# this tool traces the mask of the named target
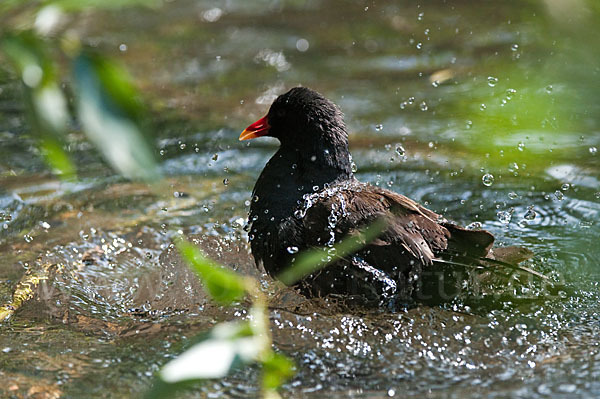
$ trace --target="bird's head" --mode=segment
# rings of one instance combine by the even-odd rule
[[[277,138],[283,146],[293,146],[299,148],[306,148],[309,144],[328,143],[335,145],[347,145],[348,137],[342,113],[336,105],[317,92],[304,87],[296,87],[278,97],[271,106],[267,115],[246,128],[239,137],[241,141],[263,136],[268,136]]]

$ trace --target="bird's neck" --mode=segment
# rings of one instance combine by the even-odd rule
[[[322,189],[326,184],[330,185],[353,178],[350,156],[347,146],[321,144],[313,149],[300,150],[294,146],[283,146],[274,154],[265,167],[255,185],[251,207],[250,211],[251,215],[262,219],[274,217],[275,223],[292,214],[294,209],[302,203],[304,195]]]

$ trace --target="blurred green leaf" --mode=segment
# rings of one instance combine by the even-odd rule
[[[66,133],[69,116],[66,99],[61,89],[52,59],[46,53],[47,44],[41,40],[32,32],[27,31],[17,34],[5,35],[0,43],[2,49],[14,66],[23,83],[28,120],[32,131],[38,138],[43,153],[47,162],[56,174],[68,177],[75,175],[75,169],[69,157],[63,148],[63,140]]]
[[[40,149],[47,163],[51,168],[55,174],[66,176],[75,176],[75,169],[67,153],[63,149],[61,143],[51,138],[44,138],[40,144]]]
[[[55,5],[60,7],[66,11],[77,11],[86,10],[91,8],[100,9],[118,9],[128,7],[137,6],[154,7],[162,5],[162,0],[50,0],[45,2],[46,5]]]
[[[22,0],[3,0],[0,4],[0,15],[1,15],[6,12],[10,11],[19,7],[23,6],[24,1]]]
[[[224,268],[202,255],[201,251],[194,245],[181,239],[176,245],[182,256],[199,276],[205,288],[214,300],[222,304],[229,304],[235,301],[242,299],[246,290],[244,280],[235,273]]]
[[[365,246],[379,235],[385,229],[386,225],[385,221],[381,220],[377,220],[361,232],[346,238],[332,247],[318,248],[306,251],[300,254],[294,263],[276,277],[286,285],[291,285],[305,277],[345,256],[353,253]]]
[[[78,114],[84,131],[100,150],[109,163],[124,176],[131,179],[142,179],[148,181],[160,179],[160,174],[149,135],[144,122],[146,118],[136,92],[124,70],[108,59],[95,53],[83,52],[74,60],[74,72],[75,76]]]
[[[198,342],[183,353],[176,359],[168,363],[160,372],[160,378],[166,383],[177,383],[182,381],[211,379],[225,377],[233,367],[255,361],[262,350],[261,341],[254,334],[249,322],[231,322],[217,325]]]
[[[295,366],[292,360],[286,356],[275,352],[271,350],[264,360],[262,361],[263,371],[263,391],[274,391],[281,387],[283,383],[294,375],[295,371]]]
[[[223,378],[230,373],[232,369],[257,361],[264,348],[265,340],[255,334],[249,322],[231,322],[217,325],[209,332],[199,337],[199,341],[175,359],[165,365],[159,374],[159,378],[155,382],[152,389],[146,397],[151,398],[160,398],[171,397],[174,392],[186,387],[186,383],[211,379]]]

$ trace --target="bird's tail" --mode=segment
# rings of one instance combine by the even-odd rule
[[[475,257],[463,254],[451,253],[441,259],[433,259],[434,264],[445,266],[455,266],[463,268],[473,269],[488,270],[494,273],[498,273],[505,274],[506,271],[519,271],[534,276],[543,280],[548,280],[548,277],[530,268],[519,264],[533,257],[534,253],[526,248],[515,246],[494,248],[486,257]]]
[[[532,252],[520,247],[502,247],[490,252],[485,258],[457,253],[445,253],[443,258],[433,259],[433,265],[423,271],[423,276],[416,289],[413,296],[417,301],[430,304],[437,304],[451,301],[458,297],[467,298],[492,297],[497,293],[506,291],[507,283],[517,275],[520,281],[530,275],[536,280],[546,283],[551,282],[548,277],[528,267],[518,264],[534,256]]]

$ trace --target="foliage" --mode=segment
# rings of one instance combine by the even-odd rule
[[[0,31],[0,50],[12,64],[14,71],[22,83],[28,119],[32,134],[36,137],[45,160],[54,173],[64,178],[75,177],[75,167],[65,148],[65,137],[71,128],[73,117],[69,108],[70,100],[63,88],[63,84],[71,75],[75,84],[70,88],[75,98],[75,113],[83,131],[101,152],[110,165],[127,178],[154,181],[160,178],[160,172],[156,161],[153,147],[142,104],[127,73],[114,61],[79,43],[79,39],[71,36],[67,39],[52,32],[63,12],[57,7],[63,3],[73,9],[84,9],[97,2],[91,1],[72,2],[64,1],[53,2],[11,3],[0,8],[0,18],[4,16],[8,21]],[[10,28],[14,11],[27,15],[31,8],[38,11],[32,30],[30,25],[24,29]],[[117,6],[123,2],[109,1],[104,6]],[[64,60],[68,61],[68,68],[62,67]]]
[[[177,247],[182,256],[186,261],[198,275],[204,285],[206,290],[214,300],[222,304],[230,304],[235,301],[241,300],[245,292],[245,286],[246,282],[236,274],[228,270],[221,267],[209,259],[203,256],[198,248],[186,241],[181,240],[177,243]]]
[[[249,321],[238,321],[218,324],[210,331],[200,336],[198,342],[162,369],[147,397],[151,399],[171,396],[176,391],[186,387],[191,383],[210,379],[223,378],[235,369],[248,364],[257,363],[262,366],[262,384],[263,398],[279,398],[277,391],[284,382],[293,375],[294,363],[284,355],[274,352],[266,304],[267,300],[259,288],[259,283],[251,278],[244,278],[224,268],[205,257],[196,246],[180,238],[177,242],[177,248],[193,270],[197,273],[206,290],[214,300],[222,304],[230,304],[241,299],[246,294],[252,297],[253,304],[250,310]]]
[[[67,102],[58,82],[56,67],[44,49],[43,41],[30,31],[20,33],[4,35],[0,44],[3,52],[12,63],[17,73],[21,79],[32,133],[37,136],[46,161],[55,173],[68,177],[74,175],[75,169],[66,152],[63,148],[64,144],[63,136],[67,129],[68,117]]]
[[[111,165],[125,177],[153,181],[159,178],[160,174],[150,142],[143,123],[143,111],[135,92],[124,70],[113,62],[96,53],[88,51],[83,51],[73,60],[77,98],[77,113],[83,129],[88,136],[102,152],[105,158]]]

